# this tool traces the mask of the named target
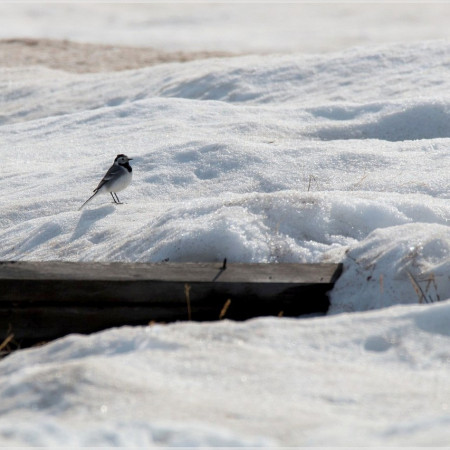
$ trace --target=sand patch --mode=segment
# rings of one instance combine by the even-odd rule
[[[20,38],[0,40],[0,67],[10,67],[40,65],[59,70],[78,73],[129,70],[170,62],[182,62],[207,58],[233,56],[230,52],[209,52],[205,51],[197,52],[167,52],[147,47],[132,47],[79,43],[65,40],[35,39]]]

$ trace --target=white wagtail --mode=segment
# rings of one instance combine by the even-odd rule
[[[121,203],[116,193],[123,190],[131,183],[132,177],[132,168],[128,162],[132,159],[123,154],[119,154],[115,159],[113,164],[107,172],[95,190],[93,192],[95,193],[78,209],[80,210],[99,193],[110,192],[115,204],[121,204]]]

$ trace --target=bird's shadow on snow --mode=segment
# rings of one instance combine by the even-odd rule
[[[92,226],[96,222],[104,218],[115,211],[115,208],[111,205],[105,206],[95,209],[89,210],[84,210],[81,215],[73,233],[70,239],[73,241],[84,235]]]

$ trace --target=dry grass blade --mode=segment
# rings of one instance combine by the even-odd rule
[[[361,187],[360,186],[364,183],[362,182],[367,178],[368,174],[364,173],[362,177],[350,187],[353,189],[357,189]]]
[[[310,174],[309,178],[307,191],[310,192],[312,185],[313,181],[317,187],[318,182],[317,184],[317,179],[314,175]]]
[[[419,298],[419,304],[426,303],[428,303],[426,296],[422,289],[416,280],[413,276],[408,270],[407,273],[410,280],[415,291]]]
[[[185,294],[187,306],[188,316],[188,320],[191,321],[192,319],[191,305],[190,298],[190,291],[191,287],[187,282],[184,287]]]
[[[435,275],[433,273],[429,275],[429,276],[426,288],[425,287],[425,292],[429,293],[428,292],[430,289],[432,285],[433,288],[435,293],[435,297],[436,301],[440,302],[440,297],[438,291]],[[430,294],[429,297],[432,303],[433,301]]]
[[[14,333],[13,335],[12,333],[8,335],[0,345],[0,352],[5,349],[8,345],[14,338]]]
[[[227,299],[227,300],[222,308],[222,309],[219,315],[219,320],[222,320],[225,316],[228,309],[231,303],[231,299]]]

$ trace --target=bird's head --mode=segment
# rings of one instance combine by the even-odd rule
[[[132,159],[123,154],[120,154],[116,156],[114,163],[120,165],[124,165],[128,163],[128,161],[131,161]]]

